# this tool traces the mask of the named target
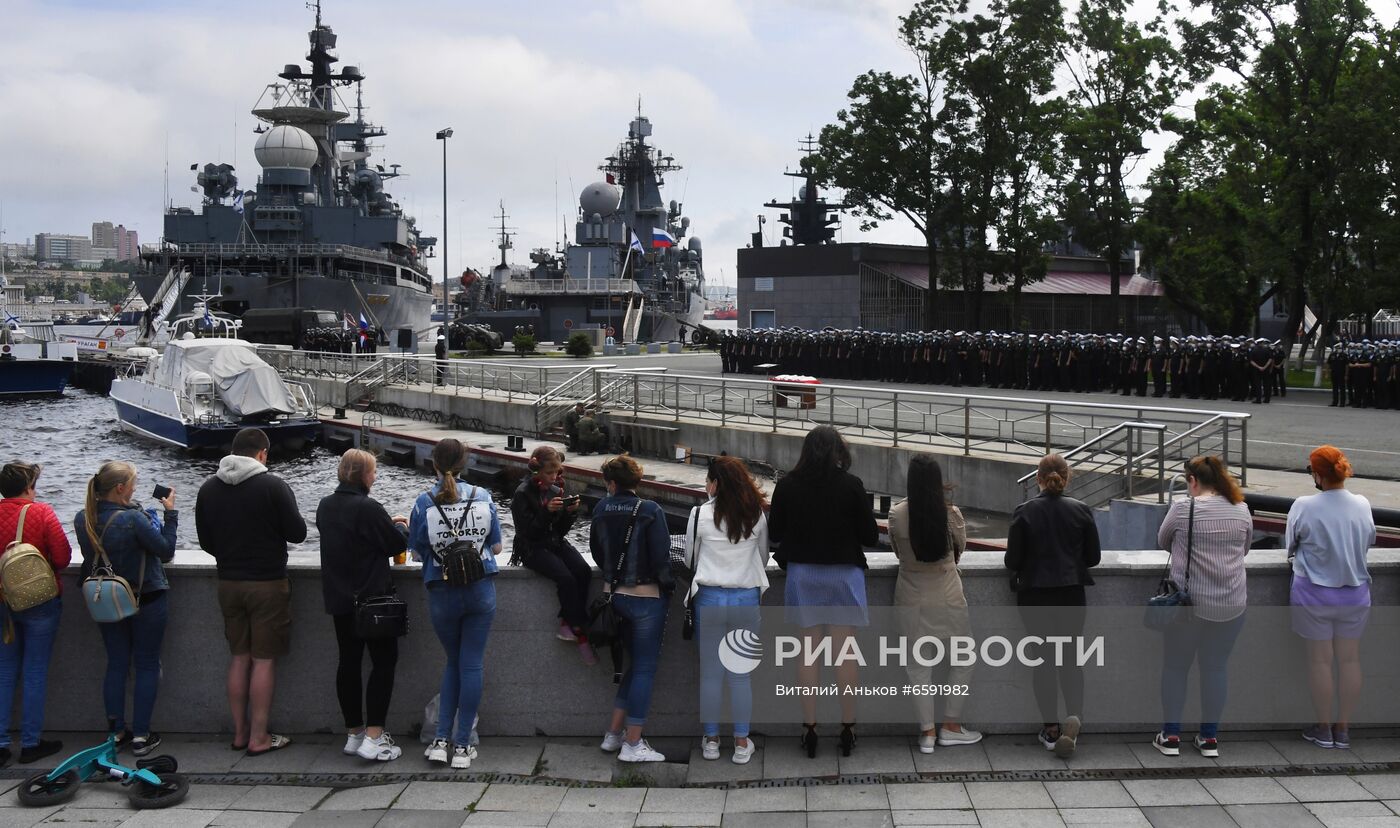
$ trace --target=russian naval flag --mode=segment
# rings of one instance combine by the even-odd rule
[[[663,228],[653,228],[652,233],[652,244],[653,248],[668,248],[673,246],[676,242],[675,238]]]

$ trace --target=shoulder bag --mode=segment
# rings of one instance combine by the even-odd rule
[[[606,646],[612,649],[614,667],[613,684],[620,684],[621,672],[621,657],[623,642],[622,629],[624,621],[617,613],[612,601],[621,577],[641,503],[640,497],[633,509],[624,537],[622,547],[609,582],[609,589],[595,599],[590,605],[587,634],[590,642],[596,647]]]
[[[682,630],[682,640],[694,640],[695,622],[694,602],[695,590],[690,590],[684,601],[684,620]],[[693,572],[698,574],[699,568],[699,554],[700,544],[698,536],[699,512],[701,507],[697,506],[693,510],[693,523],[691,527],[691,540]]]
[[[409,632],[408,607],[392,588],[388,594],[365,598],[357,597],[355,605],[355,631],[358,638],[367,641],[386,640],[404,636]]]
[[[107,530],[123,512],[118,512],[109,518],[99,535],[97,546],[98,557],[90,575],[83,581],[82,590],[85,604],[93,620],[99,623],[114,623],[136,615],[140,608],[139,599],[144,580],[147,558],[146,551],[142,552],[141,568],[137,588],[133,591],[128,581],[116,573],[101,542]]]
[[[485,566],[481,556],[481,551],[474,542],[463,537],[467,515],[465,511],[455,526],[445,513],[440,504],[434,504],[454,540],[441,550],[433,550],[442,572],[442,579],[452,586],[467,586],[486,578]],[[474,485],[467,499],[467,510],[471,510],[477,489]]]
[[[1163,632],[1172,626],[1183,623],[1191,617],[1187,609],[1192,605],[1189,589],[1189,577],[1193,540],[1195,497],[1190,499],[1188,523],[1188,539],[1183,584],[1179,587],[1170,577],[1171,561],[1169,556],[1167,576],[1160,581],[1157,593],[1149,599],[1144,620],[1145,625],[1154,631]]]

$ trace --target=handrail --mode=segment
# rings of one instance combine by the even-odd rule
[[[1167,427],[1163,424],[1130,421],[1126,421],[1105,431],[1088,441],[1072,449],[1061,453],[1061,457],[1068,460],[1098,443],[1106,442],[1108,438],[1121,431],[1142,430],[1160,432],[1165,432]],[[1033,471],[1017,479],[1017,483],[1023,486],[1039,472]]]

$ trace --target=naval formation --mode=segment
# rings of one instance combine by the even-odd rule
[[[1040,334],[950,331],[894,333],[829,328],[819,331],[788,328],[727,332],[718,339],[725,373],[814,375],[837,379],[870,379],[931,385],[1073,392],[1102,392],[1161,397],[1268,403],[1273,396],[1286,396],[1286,355],[1280,342],[1257,338],[1222,336],[1151,337],[1095,334]],[[1400,408],[1400,346],[1392,340],[1339,340],[1328,355],[1334,406]]]

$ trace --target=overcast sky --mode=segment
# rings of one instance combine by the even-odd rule
[[[798,161],[797,139],[833,120],[855,76],[871,68],[907,72],[913,67],[894,30],[912,0],[599,0],[595,2],[468,0],[324,0],[324,21],[337,32],[340,64],[361,66],[369,118],[389,131],[375,149],[375,163],[400,163],[407,174],[387,186],[427,235],[442,234],[442,147],[433,134],[448,125],[449,265],[454,276],[465,266],[488,269],[497,258],[492,227],[501,200],[518,232],[513,262],[572,233],[578,192],[601,175],[596,168],[624,137],[638,101],[655,126],[653,142],[685,167],[667,178],[665,196],[680,201],[705,245],[708,279],[734,284],[735,250],[747,244],[759,213],[769,212],[768,240],[777,243],[776,213],[761,209],[764,200],[790,197],[797,184],[781,172]],[[39,232],[88,233],[93,221],[109,220],[138,230],[145,244],[159,240],[167,158],[169,196],[176,206],[197,206],[191,163],[232,162],[244,189],[256,185],[252,107],[284,63],[304,62],[312,14],[301,0],[2,0],[6,35],[0,54],[0,146],[4,241],[22,241]],[[841,238],[919,243],[919,235],[899,222],[864,235],[849,218]]]

